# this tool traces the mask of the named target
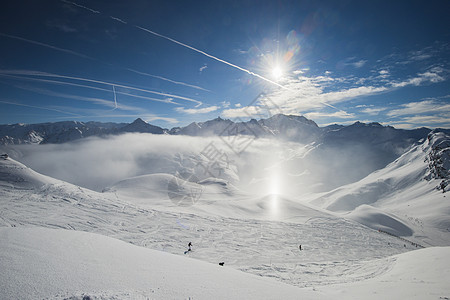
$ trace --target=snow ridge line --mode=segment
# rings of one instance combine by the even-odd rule
[[[426,247],[421,245],[417,243],[416,243],[404,238],[394,234],[388,232],[380,229],[379,228],[378,232],[386,234],[397,238],[405,242],[409,243],[413,246],[415,246],[420,248],[424,248]]]

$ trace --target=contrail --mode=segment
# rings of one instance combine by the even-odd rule
[[[48,48],[54,50],[84,58],[91,60],[98,60],[96,59],[67,49],[61,48],[40,42],[16,36],[5,34],[0,32],[0,36],[2,36],[14,39],[33,44]],[[126,70],[136,73],[141,75],[148,76],[162,80],[164,80],[175,84],[182,85],[193,88],[210,92],[210,91],[201,87],[196,86],[181,82],[176,81],[160,76],[150,74],[126,68]],[[110,17],[113,19],[122,23],[127,24],[127,23],[115,17]]]
[[[79,81],[90,82],[110,86],[116,85],[114,86],[118,87],[134,90],[146,93],[150,93],[170,98],[174,98],[191,102],[198,104],[195,106],[197,107],[203,104],[201,101],[186,97],[172,94],[165,93],[139,88],[123,85],[102,81],[92,79],[62,75],[46,73],[38,72],[21,72],[15,71],[9,72],[4,70],[0,70],[0,74],[11,74],[31,76],[36,76],[56,78],[67,79]],[[162,102],[171,102],[164,100],[159,100]]]
[[[23,80],[34,81],[53,84],[65,85],[78,87],[96,90],[107,92],[111,92],[109,89],[101,88],[85,84],[78,84],[69,82],[54,80],[50,80],[38,78],[34,78],[25,76],[18,76],[2,74],[0,69],[0,76],[9,78],[13,78]],[[171,98],[165,99],[161,99],[145,96],[138,95],[117,91],[116,90],[116,94],[119,94],[135,98],[138,98],[153,101],[178,105],[183,105],[180,103],[176,102]],[[124,109],[125,106],[122,104],[120,109]],[[31,90],[35,92],[37,90]],[[14,73],[17,74],[17,72]]]
[[[137,25],[133,25],[137,28],[144,31],[161,38],[165,39],[181,46],[187,48],[203,55],[217,61],[242,71],[252,76],[256,77],[281,88],[286,90],[293,91],[293,90],[289,88],[267,78],[244,68],[219,58],[208,53],[169,37]],[[95,13],[100,13],[100,12],[72,2],[65,0],[60,0],[66,3],[70,3],[74,5],[88,10]],[[344,111],[330,104],[324,102],[318,101],[322,104],[331,108],[335,109],[339,111]],[[125,21],[119,20],[116,21],[123,22]],[[202,104],[198,104],[197,107],[200,105]]]
[[[189,84],[182,82],[176,81],[160,76],[138,71],[133,69],[127,68],[127,70],[135,73],[138,74],[155,78],[170,82],[175,84],[193,88],[205,91],[210,92],[210,90],[197,86]]]
[[[124,24],[126,24],[128,23],[116,17],[110,16],[110,18],[116,21],[120,22]]]
[[[163,38],[184,47],[190,49],[203,55],[210,58],[240,70],[265,81],[275,85],[284,89],[288,90],[290,89],[286,87],[251,71],[236,65],[214,56],[203,51],[186,44],[183,43],[171,38],[163,35],[142,27],[135,25],[135,27],[159,37]]]
[[[112,89],[113,87],[114,101],[115,106],[113,110],[117,109],[118,108],[117,103],[116,94],[115,87],[113,84]]]
[[[81,116],[78,114],[72,113],[63,111],[61,110],[49,108],[36,106],[24,104],[13,102],[0,100],[0,103],[11,105],[26,107],[35,108],[45,110],[53,111],[70,115],[75,116]]]
[[[170,41],[184,47],[192,50],[217,61],[225,64],[242,71],[250,75],[254,76],[272,84],[285,89],[289,90],[289,89],[280,84],[258,74],[246,69],[214,56],[196,48],[166,36],[150,30],[137,25],[134,26],[139,29]],[[83,8],[90,11],[94,13],[100,14],[101,12],[92,9],[70,1],[64,0],[60,0],[63,2],[74,5],[78,7]],[[113,17],[112,19],[116,20],[123,23],[127,23],[120,19]]]
[[[69,50],[61,48],[47,44],[40,42],[12,35],[5,34],[0,32],[0,36],[2,36],[18,40],[37,45],[41,46],[58,51],[77,56],[91,60],[95,60],[95,59],[85,55]]]
[[[93,13],[100,14],[100,12],[87,7],[76,3],[74,2],[69,1],[65,0],[60,0],[63,2],[68,4],[72,4],[73,5],[87,10]]]
[[[60,98],[64,98],[73,100],[89,102],[99,105],[105,106],[109,108],[112,107],[115,111],[114,104],[110,100],[100,99],[101,98],[87,97],[56,92],[50,90],[39,88],[34,88],[26,86],[20,86],[15,85],[15,87],[21,89],[48,96]],[[120,107],[121,110],[135,111],[139,111],[143,110],[139,107],[136,107],[122,104]],[[148,99],[148,97],[144,97],[142,98]]]

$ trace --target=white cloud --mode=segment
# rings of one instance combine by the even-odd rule
[[[323,92],[326,86],[325,82],[331,82],[331,80],[324,80],[324,78],[320,76],[319,78],[309,78],[303,77],[296,81],[292,82],[288,85],[289,90],[281,90],[269,95],[270,99],[286,113],[297,113],[306,110],[328,106],[332,106],[337,103],[363,96],[366,96],[386,91],[388,88],[384,87],[364,86],[349,88],[336,91]]]
[[[450,113],[450,104],[444,104],[437,102],[433,100],[426,100],[424,101],[416,102],[412,102],[401,105],[401,109],[396,109],[388,112],[387,115],[392,117],[408,115],[414,115],[428,113]]]
[[[206,65],[203,66],[199,68],[199,71],[202,72],[209,67]]]
[[[229,107],[231,103],[228,101],[222,101],[221,104],[223,108],[228,108]]]
[[[250,117],[258,117],[258,116],[260,112],[260,108],[256,106],[247,106],[245,107],[241,107],[233,109],[229,109],[225,110],[221,113],[224,118],[229,118]]]
[[[280,89],[268,95],[271,101],[279,107],[283,113],[290,114],[300,114],[304,111],[328,106],[337,109],[333,105],[350,100],[391,91],[395,89],[413,85],[417,86],[429,83],[437,83],[446,79],[442,76],[443,69],[439,67],[434,67],[423,73],[419,73],[416,77],[403,81],[385,81],[379,79],[390,76],[389,71],[384,69],[379,71],[380,76],[366,78],[348,77],[314,76],[309,77],[302,75],[298,75],[297,78],[291,79],[284,83],[285,89]],[[375,115],[387,109],[383,108],[365,110],[365,113]],[[241,115],[241,111],[233,110],[224,114]]]
[[[429,127],[433,128],[437,127],[446,128],[450,128],[450,113],[444,113],[446,114],[434,115],[425,115],[419,116],[419,115],[408,117],[401,118],[400,120],[390,122],[389,124],[395,127],[408,129],[422,127]]]
[[[377,73],[379,73],[379,78],[385,79],[389,77],[390,75],[389,71],[384,69],[382,70],[381,70]]]
[[[199,108],[200,109],[193,108],[187,109],[183,107],[179,107],[175,108],[176,111],[181,113],[192,114],[203,114],[215,111],[219,109],[219,107],[217,106],[209,106],[211,107]]]
[[[403,87],[411,85],[418,86],[424,83],[430,82],[431,83],[436,83],[444,81],[445,79],[441,74],[443,71],[443,69],[439,67],[435,67],[424,73],[418,74],[418,76],[401,82],[393,83],[392,82],[392,87],[396,88]]]
[[[360,68],[364,66],[367,62],[367,60],[362,60],[355,62],[349,64],[355,67],[356,68]]]
[[[361,112],[371,115],[377,115],[381,112],[387,110],[387,108],[385,107],[378,107],[376,108],[370,107],[363,109]]]
[[[337,111],[332,113],[320,112],[310,112],[303,115],[306,117],[306,118],[314,120],[320,118],[331,118],[350,119],[354,119],[356,116],[354,114],[345,112],[343,111]]]
[[[172,124],[176,124],[180,122],[177,119],[168,117],[164,117],[155,115],[148,115],[150,116],[146,116],[142,117],[148,122],[151,122],[157,120],[159,120],[167,122]]]
[[[419,61],[428,59],[432,57],[433,56],[429,53],[426,53],[427,49],[425,49],[423,50],[415,51],[411,53],[411,55],[410,59],[414,61]]]
[[[433,127],[439,127],[450,128],[450,104],[438,102],[438,101],[432,99],[430,100],[425,100],[417,102],[412,102],[401,105],[400,108],[390,111],[386,115],[392,118],[397,118],[390,123],[395,127],[402,126],[402,128],[415,128],[424,126]]]

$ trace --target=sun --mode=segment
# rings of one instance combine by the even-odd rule
[[[277,80],[278,79],[280,79],[283,75],[283,71],[281,67],[279,66],[275,66],[272,70],[272,77]]]

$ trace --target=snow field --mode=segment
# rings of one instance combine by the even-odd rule
[[[193,250],[187,256],[215,264],[222,261],[228,266],[253,274],[268,277],[274,277],[278,280],[301,287],[361,280],[375,276],[385,269],[377,267],[363,267],[368,260],[384,258],[414,249],[411,245],[404,246],[403,242],[353,222],[315,211],[311,211],[312,218],[306,219],[304,223],[292,223],[286,222],[199,215],[188,213],[167,212],[142,208],[107,198],[109,196],[71,186],[49,185],[36,192],[3,189],[0,196],[10,200],[0,202],[0,219],[5,226],[59,228],[96,233],[115,238],[137,245],[174,254],[183,255],[189,241],[193,242]],[[297,248],[302,243],[303,252]]]

